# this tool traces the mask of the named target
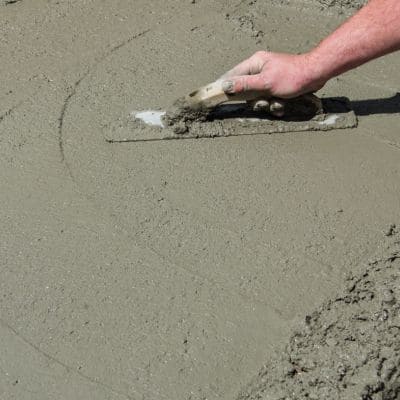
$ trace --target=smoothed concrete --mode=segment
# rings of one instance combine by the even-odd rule
[[[399,55],[393,55],[363,67],[329,83],[318,95],[350,97],[361,123],[356,130],[292,133],[275,135],[137,144],[109,144],[104,140],[103,128],[121,115],[134,110],[165,108],[175,99],[212,80],[259,48],[296,52],[308,49],[346,18],[334,7],[321,12],[319,3],[293,1],[271,2],[155,1],[36,1],[3,5],[0,10],[2,79],[0,83],[0,313],[1,320],[0,397],[20,399],[232,399],[253,377],[273,352],[287,342],[293,325],[342,286],[346,273],[367,259],[381,245],[382,231],[400,219],[400,184],[397,85]]]

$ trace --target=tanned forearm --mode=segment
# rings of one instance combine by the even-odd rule
[[[312,64],[315,68],[315,74],[325,81],[367,62],[371,60],[400,49],[400,0],[370,0],[368,4],[324,40],[313,50],[309,54]]]
[[[258,52],[229,71],[221,78],[223,91],[230,94],[244,92],[259,93],[266,98],[292,98],[306,93],[315,92],[322,88],[328,80],[349,70],[357,67],[371,60],[400,49],[400,0],[370,0],[368,4],[325,39],[315,48],[309,52],[297,55],[264,51]],[[283,115],[283,102],[279,111],[273,115],[279,116]],[[274,113],[270,103],[264,102],[265,107],[270,106],[269,112]]]

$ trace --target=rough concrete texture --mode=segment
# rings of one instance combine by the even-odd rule
[[[322,5],[328,7],[336,7],[352,9],[358,9],[360,8],[368,2],[368,0],[316,0]]]
[[[386,255],[370,261],[359,268],[357,273],[352,272],[346,281],[346,288],[331,300],[326,301],[322,306],[306,317],[302,328],[293,334],[286,349],[277,357],[268,362],[248,389],[239,396],[239,400],[262,399],[270,400],[331,399],[352,400],[356,399],[385,400],[395,400],[400,398],[400,241],[398,240],[388,248]],[[393,234],[397,227],[391,226],[389,234]]]
[[[185,97],[181,97],[172,103],[173,104],[168,108],[164,117],[163,118],[164,124],[169,128],[176,134],[184,134],[188,132],[193,122],[206,122],[211,110],[201,105],[193,105],[188,103]]]
[[[382,230],[400,220],[400,206],[398,54],[376,61],[329,83],[320,93],[322,97],[347,96],[361,121],[357,130],[318,132],[148,143],[108,144],[103,137],[103,127],[129,111],[167,107],[173,100],[215,78],[261,47],[294,52],[308,50],[345,18],[334,8],[321,12],[317,2],[295,2],[183,0],[103,0],[26,0],[0,7],[0,63],[2,70],[0,85],[0,399],[15,400],[137,399],[178,400],[233,399],[251,380],[274,351],[289,341],[292,326],[342,287],[346,275],[382,247]]]

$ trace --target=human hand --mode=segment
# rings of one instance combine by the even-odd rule
[[[262,98],[251,102],[252,107],[258,111],[265,110],[278,117],[284,116],[284,98],[293,98],[308,93],[316,91],[323,87],[326,82],[319,78],[316,72],[310,56],[308,54],[296,55],[259,51],[249,58],[236,66],[221,77],[223,90],[228,94],[241,93],[248,91],[259,91]]]

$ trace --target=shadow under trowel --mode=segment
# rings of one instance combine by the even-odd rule
[[[364,116],[380,114],[400,114],[400,93],[397,93],[393,96],[388,98],[374,99],[361,100],[351,101],[351,106],[355,112],[357,116]]]
[[[223,104],[215,108],[208,117],[208,120],[213,121],[217,120],[238,119],[274,120],[295,122],[310,121],[316,116],[316,110],[309,109],[302,107],[297,107],[296,103],[292,102],[293,103],[286,103],[286,112],[284,117],[275,117],[270,114],[263,111],[259,112],[254,111],[245,103],[237,103]],[[323,114],[345,114],[352,110],[352,105],[348,99],[344,97],[334,97],[330,98],[322,98]]]
[[[383,114],[400,114],[400,93],[396,93],[394,96],[387,98],[359,100],[350,101],[345,97],[323,98],[322,100],[325,114],[333,113],[337,114],[346,113],[353,110],[357,116],[363,116]],[[291,121],[305,121],[310,120],[314,117],[311,115],[296,114],[288,115],[282,118],[276,118],[264,112],[256,112],[251,109],[244,103],[236,104],[223,104],[216,108],[209,116],[211,120],[217,120],[237,118],[249,119],[250,118],[255,118],[263,120],[273,120],[275,119]]]

